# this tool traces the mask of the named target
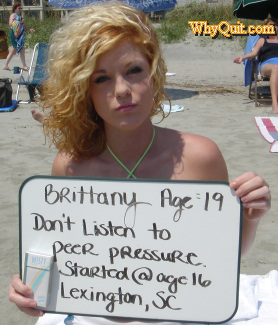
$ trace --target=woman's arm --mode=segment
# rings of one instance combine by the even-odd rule
[[[235,190],[235,194],[241,199],[243,206],[243,214],[242,235],[242,239],[241,252],[242,256],[246,254],[251,247],[254,241],[258,225],[262,216],[270,209],[271,205],[271,198],[270,191],[268,185],[262,177],[258,175],[253,172],[247,172],[242,175],[236,178],[230,182],[230,187]]]
[[[239,56],[234,59],[234,63],[240,64],[243,60],[247,59],[251,59],[256,57],[258,54],[265,41],[264,38],[260,38],[257,42],[255,46],[252,51],[242,56]]]
[[[230,187],[235,190],[235,194],[241,199],[243,206],[242,239],[241,250],[242,256],[248,252],[254,241],[258,225],[263,215],[270,209],[271,201],[270,191],[267,183],[262,177],[253,172],[247,172],[230,181]],[[219,149],[213,142],[205,138],[198,138],[198,145],[194,145],[190,150],[190,156],[198,159],[193,159],[190,169],[196,175],[193,175],[195,179],[204,180],[228,181],[228,176],[225,162]],[[191,157],[186,157],[188,161]]]
[[[18,275],[14,275],[12,279],[11,283],[9,287],[9,300],[17,305],[20,310],[28,315],[38,317],[43,316],[43,312],[33,308],[36,307],[36,302],[33,298],[33,293],[30,287],[24,284]],[[68,156],[62,153],[58,153],[53,163],[52,171],[52,175],[66,176],[66,167],[68,160]]]
[[[15,18],[15,14],[14,13],[10,15],[9,20],[9,25],[11,29],[12,27],[12,25]]]
[[[22,18],[21,21],[24,27],[25,32],[26,31],[35,32],[35,30],[27,27],[26,28],[24,18]]]

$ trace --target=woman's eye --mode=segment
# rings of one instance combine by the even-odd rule
[[[108,78],[110,77],[104,76],[100,76],[96,78],[94,82],[94,83],[99,84],[104,82],[110,79]]]
[[[143,70],[141,67],[137,66],[132,68],[127,72],[130,74],[134,74],[141,73]]]

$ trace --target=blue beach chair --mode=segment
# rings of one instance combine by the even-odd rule
[[[262,106],[270,106],[272,101],[271,96],[269,84],[269,77],[262,77],[260,74],[260,67],[259,69],[260,63],[258,57],[251,60],[245,60],[244,65],[245,63],[245,75],[244,73],[245,81],[245,86],[249,86],[249,98],[255,100],[255,107]],[[249,35],[247,40],[245,52],[244,54],[251,52],[257,42],[260,38],[259,34],[255,36]],[[263,81],[267,82],[267,86],[263,87],[258,86],[259,81]]]
[[[40,91],[40,89],[45,81],[48,77],[47,69],[46,68],[46,64],[48,56],[48,43],[37,43],[34,48],[31,60],[30,67],[27,79],[25,80],[23,75],[23,71],[21,68],[18,84],[16,96],[16,100],[18,101],[19,92],[22,85],[26,86],[29,96],[29,101],[20,101],[20,103],[30,103],[34,101],[35,93],[36,90]]]

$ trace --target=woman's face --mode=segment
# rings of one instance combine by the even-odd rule
[[[135,128],[150,120],[150,114],[153,103],[153,90],[152,81],[150,78],[150,66],[145,56],[138,46],[129,41],[122,41],[116,48],[109,51],[100,56],[95,69],[90,79],[90,87],[89,92],[95,109],[98,114],[103,120],[106,128],[110,127],[128,130]]]
[[[20,6],[18,6],[15,10],[14,12],[18,15],[21,15],[22,7]]]
[[[278,27],[276,23],[272,21],[269,21],[267,25],[273,25],[276,31],[276,35],[278,32]]]

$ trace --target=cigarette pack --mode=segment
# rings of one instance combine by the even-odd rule
[[[30,286],[34,294],[34,299],[37,303],[37,307],[45,307],[48,305],[50,298],[50,288],[52,268],[53,260],[53,256],[38,253],[30,252],[26,252],[25,257],[25,262],[24,275],[23,280],[26,285]]]

